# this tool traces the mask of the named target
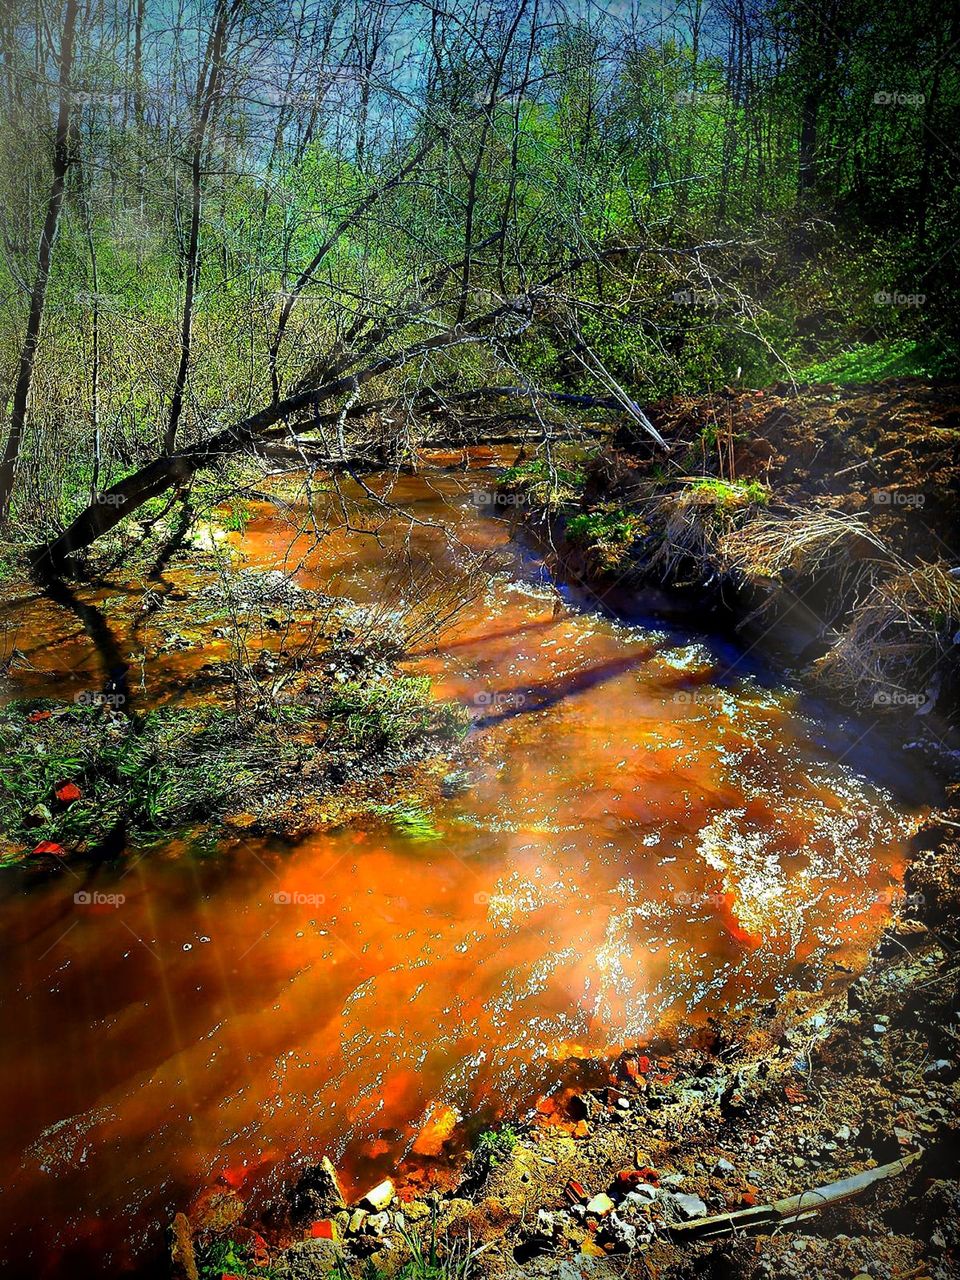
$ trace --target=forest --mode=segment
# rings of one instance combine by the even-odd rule
[[[3,0],[0,4],[0,782],[0,1083],[13,1121],[0,1147],[0,1258],[11,1276],[455,1280],[805,1276],[945,1280],[958,1273],[960,785],[960,7],[937,0],[259,0]]]

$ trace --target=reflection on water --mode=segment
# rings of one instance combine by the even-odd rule
[[[858,961],[877,936],[915,819],[903,796],[919,795],[920,779],[887,775],[892,763],[861,724],[844,722],[768,677],[728,643],[571,607],[558,610],[539,561],[509,546],[507,526],[477,513],[465,475],[438,471],[401,480],[393,493],[424,522],[408,532],[407,552],[443,565],[461,554],[439,525],[475,549],[500,548],[509,566],[435,651],[414,655],[410,667],[435,677],[438,694],[470,705],[483,746],[473,786],[437,814],[438,839],[417,841],[391,829],[318,835],[289,850],[250,840],[206,861],[176,845],[108,867],[75,870],[25,890],[13,873],[0,888],[0,985],[4,1023],[0,1084],[8,1115],[0,1156],[0,1212],[22,1267],[31,1255],[38,1275],[66,1276],[87,1251],[103,1249],[116,1262],[147,1256],[160,1221],[221,1175],[266,1197],[300,1159],[330,1152],[355,1188],[402,1159],[430,1114],[483,1116],[530,1103],[571,1071],[571,1061],[685,1036],[718,1012],[748,1011],[791,987],[817,989]],[[240,543],[251,565],[297,565],[302,583],[372,600],[394,564],[389,525],[383,540],[334,532],[313,551],[271,507],[260,508]],[[72,695],[98,666],[77,618],[35,601],[17,642],[39,668],[20,687]],[[148,636],[126,637],[129,653],[145,651],[144,700],[174,695],[178,676],[217,656],[225,643],[208,634],[191,650],[150,658]],[[168,574],[172,590],[190,589],[185,575]]]

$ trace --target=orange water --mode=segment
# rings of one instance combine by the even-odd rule
[[[450,1141],[505,1110],[527,1107],[585,1062],[630,1045],[682,1040],[712,1015],[750,1010],[791,988],[821,990],[842,967],[856,966],[882,926],[924,786],[869,728],[807,701],[727,641],[662,626],[647,617],[606,617],[574,590],[559,608],[540,559],[511,543],[509,525],[470,501],[484,474],[437,470],[399,481],[391,496],[426,524],[387,520],[379,539],[334,531],[316,547],[295,533],[305,511],[262,506],[235,545],[253,567],[295,567],[302,583],[369,601],[395,569],[400,541],[413,557],[452,567],[469,548],[498,550],[501,573],[435,650],[414,656],[410,668],[434,676],[438,694],[467,703],[483,741],[473,787],[434,814],[438,838],[417,841],[391,829],[318,835],[291,849],[249,839],[211,860],[179,845],[38,881],[10,871],[0,880],[0,1093],[7,1113],[0,1145],[0,1210],[12,1273],[69,1277],[150,1264],[168,1217],[221,1175],[265,1200],[307,1159],[330,1153],[354,1189],[399,1166],[430,1115],[463,1116]],[[64,695],[96,684],[98,656],[74,616],[47,602],[23,600],[6,618],[37,670],[19,670],[5,692]],[[176,696],[178,677],[225,652],[224,640],[158,657],[147,629],[115,637],[123,655],[146,653],[133,669],[143,702]],[[190,575],[170,570],[166,586],[190,592]],[[76,893],[108,895],[101,903],[76,903]]]

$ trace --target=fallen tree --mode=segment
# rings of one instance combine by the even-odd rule
[[[485,342],[496,352],[527,330],[536,315],[555,302],[555,287],[564,276],[586,265],[608,264],[643,253],[697,260],[708,245],[698,245],[682,252],[658,247],[618,245],[601,252],[573,258],[522,293],[507,298],[467,320],[442,327],[432,335],[384,353],[357,370],[357,351],[319,360],[313,367],[324,379],[306,387],[302,378],[294,392],[245,418],[172,453],[163,453],[99,494],[56,538],[33,548],[29,559],[40,578],[63,573],[71,558],[88,547],[148,501],[171,489],[185,489],[197,472],[214,466],[233,455],[256,450],[286,437],[295,444],[305,433],[318,433],[327,449],[324,462],[326,469],[352,471],[382,465],[386,456],[408,453],[416,441],[390,442],[347,438],[345,426],[403,401],[403,396],[360,403],[361,388],[404,367],[422,365],[431,357],[468,343]],[[542,399],[575,408],[613,408],[629,416],[662,447],[667,446],[640,407],[615,386],[615,394],[603,398],[498,386],[448,393],[437,387],[420,388],[411,399],[415,407],[438,409],[449,401],[523,396],[535,407]],[[372,344],[380,348],[414,326],[439,325],[441,302],[427,302],[395,317],[371,317],[365,328],[367,341],[360,341],[359,354],[366,356]],[[457,270],[456,262],[443,268],[434,281]],[[549,440],[552,432],[544,423],[542,437]],[[320,411],[332,402],[340,402],[334,410]],[[303,456],[305,466],[320,466]],[[485,443],[480,435],[472,443]]]

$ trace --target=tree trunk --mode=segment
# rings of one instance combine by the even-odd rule
[[[17,466],[25,429],[27,410],[42,324],[53,249],[57,234],[68,172],[72,159],[72,109],[70,80],[73,61],[78,0],[66,0],[60,49],[59,104],[54,148],[52,180],[38,252],[36,273],[32,290],[25,337],[21,353],[6,446],[0,465],[0,524],[8,520]]]

